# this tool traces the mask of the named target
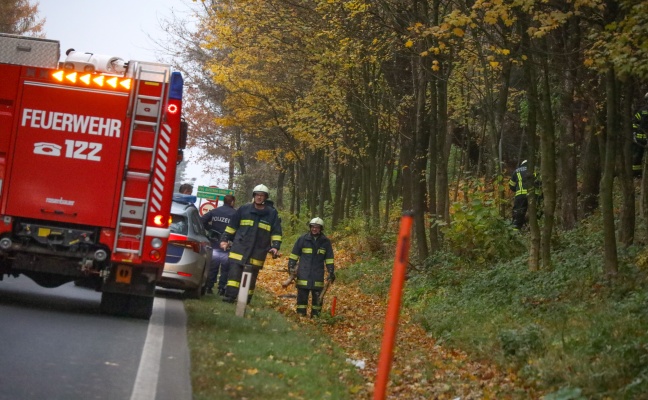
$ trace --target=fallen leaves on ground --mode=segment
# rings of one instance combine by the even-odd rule
[[[463,399],[532,399],[541,397],[532,388],[526,387],[514,372],[500,370],[493,365],[471,359],[463,352],[441,346],[417,324],[413,322],[407,310],[401,308],[387,390],[387,399]],[[325,297],[323,312],[330,315],[332,303],[335,298],[335,320],[329,324],[308,318],[300,318],[295,311],[296,298],[285,295],[296,294],[294,284],[285,289],[280,285],[286,278],[286,260],[277,259],[267,262],[257,284],[261,288],[275,294],[274,306],[282,313],[300,324],[317,324],[346,352],[347,361],[357,366],[365,381],[364,387],[349,388],[350,395],[358,399],[372,398],[383,336],[387,300],[365,294],[358,288],[351,285],[333,284]]]

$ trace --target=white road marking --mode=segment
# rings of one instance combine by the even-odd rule
[[[138,370],[130,400],[155,400],[156,394],[161,359],[161,355],[164,336],[164,319],[166,304],[166,299],[156,297],[154,300],[152,315],[149,322],[147,334],[142,353]]]

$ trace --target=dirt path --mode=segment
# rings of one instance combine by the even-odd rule
[[[515,374],[499,370],[493,366],[471,360],[462,352],[441,347],[417,324],[412,322],[409,314],[401,310],[387,394],[389,399],[463,399],[535,399],[540,397],[530,388],[525,388]],[[365,378],[364,388],[351,388],[359,400],[373,398],[373,389],[382,338],[387,303],[381,299],[363,294],[360,290],[352,286],[345,286],[336,282],[326,296],[323,313],[331,313],[332,298],[336,298],[335,324],[320,324],[337,344],[345,350],[348,358],[360,362],[364,361],[365,367],[359,370]],[[284,262],[278,260],[267,264],[258,282],[259,287],[277,294],[276,306],[280,312],[302,323],[318,323],[309,319],[299,319],[295,313],[295,298],[281,298],[280,294],[295,293],[294,285],[285,291],[280,284],[287,277]]]

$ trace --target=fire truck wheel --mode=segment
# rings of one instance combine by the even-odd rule
[[[128,295],[116,293],[103,292],[102,294],[100,308],[101,312],[108,315],[125,315],[128,308],[129,298],[130,296]]]
[[[138,296],[125,294],[104,292],[102,296],[100,308],[102,313],[110,315],[127,316],[143,319],[149,319],[152,313],[153,304],[154,298],[147,296]]]
[[[144,296],[130,296],[129,316],[136,318],[143,319],[149,319],[151,316],[153,307],[154,297]]]

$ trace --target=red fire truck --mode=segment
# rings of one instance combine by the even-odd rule
[[[0,34],[0,277],[26,275],[43,287],[55,287],[68,282],[93,282],[102,293],[100,311],[110,314],[150,318],[156,282],[163,270],[169,232],[170,209],[177,162],[181,159],[186,136],[186,123],[181,119],[183,82],[181,74],[165,64],[121,59],[69,50],[65,61],[59,63],[59,41]]]

